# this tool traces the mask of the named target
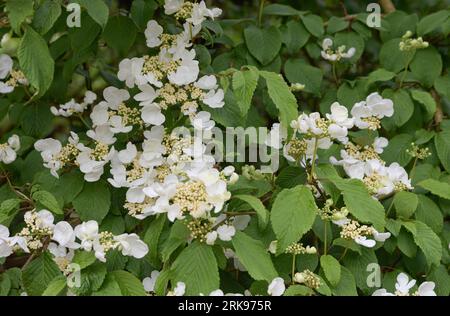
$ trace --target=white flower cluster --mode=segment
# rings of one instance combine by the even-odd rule
[[[349,48],[346,52],[346,47],[345,45],[339,46],[335,51],[332,47],[333,43],[332,39],[328,38],[325,38],[322,43],[322,47],[321,56],[326,60],[333,62],[339,61],[342,59],[349,59],[353,57],[356,51],[357,50],[353,47]]]
[[[397,281],[395,285],[396,292],[392,293],[389,292],[385,289],[379,289],[374,292],[371,296],[436,296],[436,293],[434,292],[435,284],[434,282],[424,282],[420,285],[416,291],[410,294],[410,290],[415,286],[416,282],[417,281],[413,279],[409,280],[409,276],[402,272],[397,277]]]
[[[0,257],[7,257],[19,248],[28,253],[32,250],[38,250],[46,246],[54,256],[56,261],[62,269],[69,264],[73,256],[73,251],[77,249],[81,249],[89,252],[94,251],[97,259],[103,262],[107,261],[105,257],[108,251],[115,249],[119,250],[125,256],[131,256],[139,259],[144,257],[148,252],[148,246],[135,234],[122,234],[116,236],[107,231],[99,232],[99,227],[97,221],[90,221],[81,223],[74,228],[66,221],[61,221],[55,224],[53,214],[47,210],[42,210],[38,212],[34,211],[29,211],[24,215],[24,219],[26,226],[15,236],[9,238],[9,231],[7,227],[0,225]],[[77,238],[80,242],[75,242]]]
[[[88,106],[94,103],[97,98],[97,95],[91,91],[87,90],[85,94],[83,101],[83,102],[79,103],[74,100],[76,99],[72,99],[68,102],[59,106],[59,109],[53,106],[51,108],[51,112],[56,116],[70,117],[71,116],[76,113],[82,113],[86,110]]]
[[[20,84],[23,85],[27,85],[29,84],[22,71],[13,69],[14,62],[10,56],[5,54],[0,54],[0,94],[7,94],[13,92],[16,86]]]
[[[190,23],[195,26],[200,25],[205,19],[209,18],[214,19],[222,14],[222,10],[218,8],[208,9],[204,1],[203,0],[199,3],[181,0],[166,0],[164,6],[165,14],[170,15],[175,14],[175,17],[179,20],[184,20]]]
[[[0,142],[0,163],[2,162],[5,164],[9,164],[15,161],[17,157],[17,152],[20,148],[20,138],[16,135],[12,135],[12,136],[8,138],[7,142],[2,144]]]

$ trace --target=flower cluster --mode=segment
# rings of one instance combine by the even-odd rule
[[[434,292],[435,284],[434,282],[423,282],[414,293],[410,293],[410,290],[415,286],[416,282],[414,279],[410,280],[408,276],[404,273],[400,273],[397,277],[397,281],[395,287],[396,291],[393,293],[388,292],[386,289],[379,289],[374,292],[371,296],[436,296],[436,293]]]
[[[62,270],[70,263],[74,250],[79,249],[90,252],[94,251],[96,258],[103,262],[106,261],[106,255],[108,251],[115,249],[119,250],[125,256],[131,256],[137,258],[143,258],[148,252],[148,246],[135,234],[122,234],[116,236],[107,231],[99,232],[99,227],[97,221],[90,221],[81,223],[74,228],[66,221],[61,221],[55,224],[53,214],[47,210],[42,210],[38,212],[32,211],[25,212],[24,219],[26,225],[16,236],[10,237],[8,229],[4,226],[0,225],[0,257],[7,257],[15,251],[21,249],[25,252],[36,251],[47,247],[54,256],[56,261],[60,266]],[[77,238],[80,242],[75,242]]]
[[[399,44],[399,49],[402,51],[413,51],[419,49],[427,48],[429,46],[428,42],[423,40],[422,37],[414,38],[412,38],[413,33],[412,32],[408,30],[402,37],[402,39],[400,43]]]
[[[222,14],[222,10],[218,8],[208,9],[204,1],[202,1],[199,3],[181,0],[166,0],[164,6],[165,14],[170,15],[174,14],[176,19],[180,21],[185,21],[190,23],[194,26],[201,25],[205,19],[209,18],[214,19]]]
[[[26,86],[29,84],[28,81],[22,71],[18,70],[14,70],[13,65],[14,67],[14,62],[10,56],[5,54],[0,54],[0,94],[7,94],[13,92],[15,88],[20,84]]]
[[[329,38],[325,38],[322,43],[322,47],[321,56],[326,60],[333,62],[338,62],[342,59],[349,59],[353,57],[356,51],[357,50],[353,47],[349,48],[346,52],[346,46],[344,45],[340,46],[336,49],[333,49],[333,41]]]
[[[8,138],[7,142],[2,144],[0,142],[0,162],[2,162],[5,164],[9,164],[15,161],[17,157],[17,152],[20,148],[20,138],[16,135],[12,135],[12,136]]]
[[[94,103],[97,98],[97,95],[91,91],[87,90],[85,94],[83,101],[80,103],[76,102],[75,99],[72,99],[68,102],[59,106],[59,109],[53,106],[50,108],[52,113],[56,116],[70,117],[74,114],[78,114],[82,113],[86,110],[88,106]]]

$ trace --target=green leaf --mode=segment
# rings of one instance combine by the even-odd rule
[[[283,296],[310,296],[314,293],[312,289],[302,285],[296,284],[288,287],[284,293]]]
[[[21,201],[20,199],[17,199],[13,198],[15,199],[10,199],[2,201],[0,205],[0,224],[6,224],[6,222],[10,220],[17,214],[19,205],[20,205]]]
[[[450,14],[449,10],[443,10],[430,14],[426,16],[421,19],[417,26],[417,35],[422,36],[433,31],[438,28],[442,26],[442,24],[446,21]]]
[[[308,41],[310,37],[310,35],[301,22],[299,21],[290,20],[290,21],[286,23],[287,31],[283,33],[283,37],[285,43],[287,47],[290,52],[295,53],[299,51]]]
[[[168,260],[173,252],[179,247],[186,244],[190,235],[190,231],[184,223],[178,220],[171,228],[169,236],[165,241],[163,245],[163,248],[161,252],[161,257],[164,262]]]
[[[109,211],[111,204],[111,194],[108,187],[107,183],[103,181],[98,181],[100,182],[92,183],[86,182],[83,189],[79,195],[73,200],[73,205],[77,213],[79,214],[82,221],[95,220],[100,223]]]
[[[355,54],[348,60],[351,62],[356,62],[362,55],[363,54],[365,45],[364,44],[364,40],[358,33],[354,32],[339,32],[341,33],[337,33],[334,39],[336,47],[345,46],[347,50],[351,47],[355,47]]]
[[[397,217],[401,217],[405,219],[407,219],[411,217],[417,208],[418,206],[419,200],[417,195],[413,193],[405,191],[400,191],[395,194],[393,202],[395,206]]]
[[[425,256],[429,265],[439,265],[442,255],[442,246],[441,241],[438,236],[434,233],[432,229],[425,224],[419,221],[415,221],[413,222],[404,222],[403,225],[406,229],[412,233],[414,240],[417,245],[421,249]]]
[[[110,47],[116,50],[122,55],[126,55],[133,44],[136,38],[137,33],[137,29],[135,25],[131,19],[125,16],[118,16],[110,18],[106,26],[102,35],[109,47]]]
[[[149,0],[134,0],[131,7],[130,11],[131,17],[136,25],[138,26],[140,30],[145,30],[147,23],[152,17],[154,12],[158,5],[153,0],[147,1]]]
[[[445,96],[448,98],[450,98],[450,75],[446,75],[448,76],[444,76],[438,77],[435,81],[434,86],[436,90],[440,95]]]
[[[380,202],[372,198],[364,185],[360,180],[352,179],[330,179],[342,192],[345,204],[351,214],[355,216],[359,221],[366,222],[373,224],[375,228],[379,231],[383,229],[385,224],[385,211]]]
[[[67,280],[65,276],[60,275],[56,277],[50,282],[48,286],[42,294],[42,296],[56,296],[60,295],[67,286]]]
[[[381,158],[389,164],[395,162],[399,163],[403,167],[407,165],[412,159],[412,156],[407,153],[407,149],[411,148],[411,144],[414,140],[413,136],[409,134],[399,134],[390,139],[389,144],[381,155]]]
[[[417,253],[417,247],[414,241],[413,237],[410,233],[403,229],[402,229],[398,235],[397,238],[397,245],[401,252],[407,256],[411,258],[415,257]]]
[[[427,197],[423,195],[418,195],[419,201],[418,207],[415,213],[415,218],[429,226],[436,234],[442,232],[443,226],[443,216],[439,208],[434,201]]]
[[[269,213],[267,209],[265,207],[261,200],[256,197],[249,195],[236,195],[232,197],[238,199],[239,199],[245,202],[251,206],[253,210],[255,210],[257,214],[258,218],[258,224],[260,229],[263,230],[265,229],[269,221]]]
[[[62,12],[61,8],[61,4],[59,0],[45,0],[38,8],[35,13],[33,20],[32,25],[35,30],[42,35],[46,34],[53,26],[58,19]]]
[[[355,279],[352,273],[346,268],[342,266],[341,267],[341,275],[340,280],[338,284],[332,288],[332,291],[333,295],[338,296],[356,296],[358,295],[356,287]]]
[[[442,71],[442,60],[441,56],[437,50],[433,47],[429,47],[427,48],[418,50],[410,66],[411,71],[414,77],[422,83],[426,87],[430,87],[434,84],[435,80],[439,77]]]
[[[368,85],[369,85],[376,82],[382,82],[391,80],[395,75],[395,73],[382,68],[380,68],[370,73],[368,77]]]
[[[379,57],[382,68],[397,73],[406,67],[407,60],[412,56],[407,52],[399,50],[399,44],[402,39],[394,38],[384,43],[381,48]]]
[[[81,278],[79,287],[76,286],[71,289],[75,294],[80,295],[91,295],[92,292],[99,290],[105,279],[107,272],[106,266],[100,262],[96,262],[90,265],[81,271],[80,276]]]
[[[282,169],[278,175],[276,179],[276,185],[280,186],[282,188],[291,188],[296,186],[302,184],[306,183],[307,175],[304,169],[299,167],[291,166],[286,166],[288,167]]]
[[[290,90],[287,84],[281,76],[275,73],[265,71],[261,71],[260,74],[266,81],[268,88],[268,92],[270,97],[279,111],[280,115],[280,121],[282,125],[287,129],[290,125],[291,121],[295,120],[298,115],[297,105],[297,101],[295,97]]]
[[[425,91],[414,89],[412,90],[411,91],[411,95],[413,99],[420,103],[423,107],[425,111],[425,114],[424,121],[427,122],[433,119],[437,106],[435,101],[431,95],[431,94]]]
[[[253,239],[243,232],[237,231],[232,240],[232,243],[236,253],[236,255],[239,260],[247,270],[251,277],[256,280],[264,280],[270,283],[278,274],[265,247],[261,241]]]
[[[103,0],[76,0],[79,4],[85,8],[90,16],[104,29],[106,25],[108,20],[109,14],[109,9],[107,5],[105,4]]]
[[[277,27],[273,26],[266,29],[261,29],[255,26],[250,26],[244,30],[244,35],[246,44],[250,52],[262,65],[266,65],[270,63],[277,55],[281,47],[281,36],[280,32]]]
[[[18,51],[18,57],[21,70],[22,70],[32,86],[37,90],[37,95],[42,96],[48,89],[53,81],[54,71],[54,62],[51,56],[46,42],[40,35],[29,26],[26,26],[24,36],[21,41]]]
[[[284,67],[285,73],[287,78],[291,84],[300,83],[305,85],[304,91],[320,95],[323,76],[323,72],[320,68],[314,67],[309,65],[300,59],[289,59],[286,63]]]
[[[78,264],[80,267],[80,269],[84,269],[96,262],[97,259],[96,258],[94,252],[81,251],[77,251],[74,256],[72,260],[72,262]]]
[[[394,114],[392,117],[383,119],[383,123],[392,122],[395,126],[400,127],[404,125],[412,116],[414,112],[414,104],[410,96],[406,90],[400,90],[394,91],[389,89],[385,89],[382,94],[384,98],[388,98],[392,100],[394,105]]]
[[[33,14],[33,0],[6,0],[6,10],[8,11],[8,15],[10,23],[14,31],[17,33],[19,32],[21,24],[25,21],[25,19]]]
[[[327,33],[332,34],[343,30],[347,28],[349,24],[349,21],[347,21],[343,18],[333,16],[328,20],[327,29]]]
[[[114,271],[110,273],[113,276],[119,287],[123,296],[146,296],[146,293],[144,289],[141,281],[132,274],[126,271]]]
[[[266,15],[270,15],[289,16],[298,16],[303,14],[303,12],[295,9],[292,7],[287,5],[279,4],[270,4],[266,6],[265,6],[263,10],[263,14]]]
[[[448,200],[450,200],[450,184],[433,179],[426,179],[417,184],[419,186],[429,191],[433,194]]]
[[[246,115],[251,105],[252,98],[258,83],[259,74],[257,69],[253,67],[248,67],[247,69],[239,71],[234,72],[232,82],[233,89],[236,99],[241,110],[242,114]]]
[[[186,285],[186,295],[198,295],[202,293],[206,295],[212,291],[218,289],[220,285],[220,281],[216,258],[211,247],[198,242],[194,242],[184,249],[177,258],[172,265],[173,280],[172,284],[176,284],[178,282],[184,282]]]
[[[443,265],[439,265],[439,266],[433,269],[432,270],[428,278],[431,281],[435,282],[436,286],[435,291],[438,296],[447,296],[447,298],[450,294],[450,276],[448,272],[446,267]]]
[[[340,280],[341,276],[341,266],[338,261],[337,259],[330,255],[322,255],[320,258],[320,263],[323,270],[327,279],[331,284],[333,286],[337,286]]]
[[[104,281],[102,285],[99,290],[94,292],[93,291],[92,296],[122,296],[122,292],[120,287],[119,286],[118,282],[117,282],[112,274],[107,274]]]
[[[450,172],[450,130],[444,130],[436,135],[435,140],[435,144],[437,152],[437,154],[442,164],[447,172]]]
[[[313,196],[310,190],[304,186],[298,186],[291,189],[285,189],[278,194],[272,207],[271,216],[271,221],[273,229],[278,240],[278,250],[282,252],[291,244],[298,241],[303,235],[311,229],[317,214],[317,207]]]
[[[47,288],[51,282],[54,278],[61,275],[61,273],[58,267],[54,261],[52,256],[49,252],[45,252],[32,261],[27,265],[23,271],[23,282],[26,292],[31,296],[37,296],[42,294]]]
[[[161,214],[154,219],[150,224],[146,232],[143,240],[146,242],[149,247],[149,255],[152,261],[152,262],[156,262],[158,258],[158,245],[160,236],[167,218],[166,214]]]
[[[324,33],[323,21],[321,17],[317,15],[312,14],[308,14],[301,17],[302,21],[304,24],[307,30],[314,36],[320,38]]]
[[[38,191],[37,191],[32,194],[32,198],[50,211],[55,214],[60,215],[64,214],[62,209],[58,203],[55,197],[49,192],[41,190],[40,190]]]
[[[361,255],[356,252],[349,252],[343,259],[343,264],[351,273],[354,277],[356,282],[357,287],[366,293],[371,293],[374,291],[367,283],[367,279],[370,273],[367,270],[369,264],[378,264],[378,259],[373,250],[362,247],[361,250]]]

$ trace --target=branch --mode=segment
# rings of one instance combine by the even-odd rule
[[[394,5],[391,0],[381,0],[379,1],[381,6],[386,13],[390,13],[395,11],[396,9]]]

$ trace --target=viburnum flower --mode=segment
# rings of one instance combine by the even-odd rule
[[[154,292],[154,288],[158,277],[159,277],[160,273],[160,271],[154,270],[153,272],[152,270],[150,277],[147,277],[143,279],[143,283],[144,289],[148,292]]]
[[[410,290],[415,286],[417,280],[411,279],[410,281],[408,275],[402,272],[397,277],[397,281],[395,285],[395,289],[396,289],[395,293],[391,293],[384,289],[379,289],[374,292],[371,296],[411,296],[409,295],[418,296],[436,296],[436,293],[434,292],[435,284],[434,282],[425,282],[421,284],[418,288],[416,292],[410,294]]]
[[[75,113],[83,113],[89,105],[93,104],[97,98],[97,95],[91,91],[90,92],[89,90],[85,92],[85,98],[84,96],[83,102],[79,103],[74,100],[76,99],[72,99],[68,102],[59,106],[59,109],[53,106],[50,109],[52,113],[56,116],[69,117],[73,115]]]
[[[282,296],[284,293],[286,289],[284,281],[281,277],[277,277],[275,278],[274,278],[270,284],[269,284],[267,292],[270,296]]]
[[[394,113],[394,109],[392,100],[388,99],[384,99],[376,92],[369,94],[366,100],[355,104],[352,109],[351,113],[355,121],[356,126],[361,129],[368,129],[375,130],[380,128],[380,119],[387,117],[391,117]]]
[[[8,138],[7,142],[8,143],[0,144],[0,163],[2,162],[5,164],[9,164],[15,161],[17,157],[17,152],[20,148],[21,145],[19,136],[15,135],[12,135],[12,136]]]
[[[332,49],[333,43],[333,41],[329,38],[325,38],[322,43],[322,47],[321,56],[326,60],[328,60],[332,62],[339,61],[344,58],[344,59],[348,59],[354,56],[356,49],[353,47],[349,48],[347,52],[345,52],[346,46],[344,45],[339,47],[335,50]]]
[[[8,227],[5,226],[0,224],[0,258],[8,257],[9,256],[13,253],[13,249],[16,245],[20,247],[23,251],[28,253],[29,251],[28,247],[27,247],[25,238],[24,237],[16,236],[10,237],[10,233]]]
[[[186,286],[184,282],[177,282],[177,283],[174,289],[173,290],[168,292],[167,295],[168,296],[182,296],[185,294]]]
[[[29,84],[27,80],[22,72],[13,70],[14,63],[12,59],[9,55],[5,54],[0,54],[0,80],[8,79],[6,82],[0,81],[0,94],[8,94],[14,91],[14,89],[18,84],[27,85]]]

